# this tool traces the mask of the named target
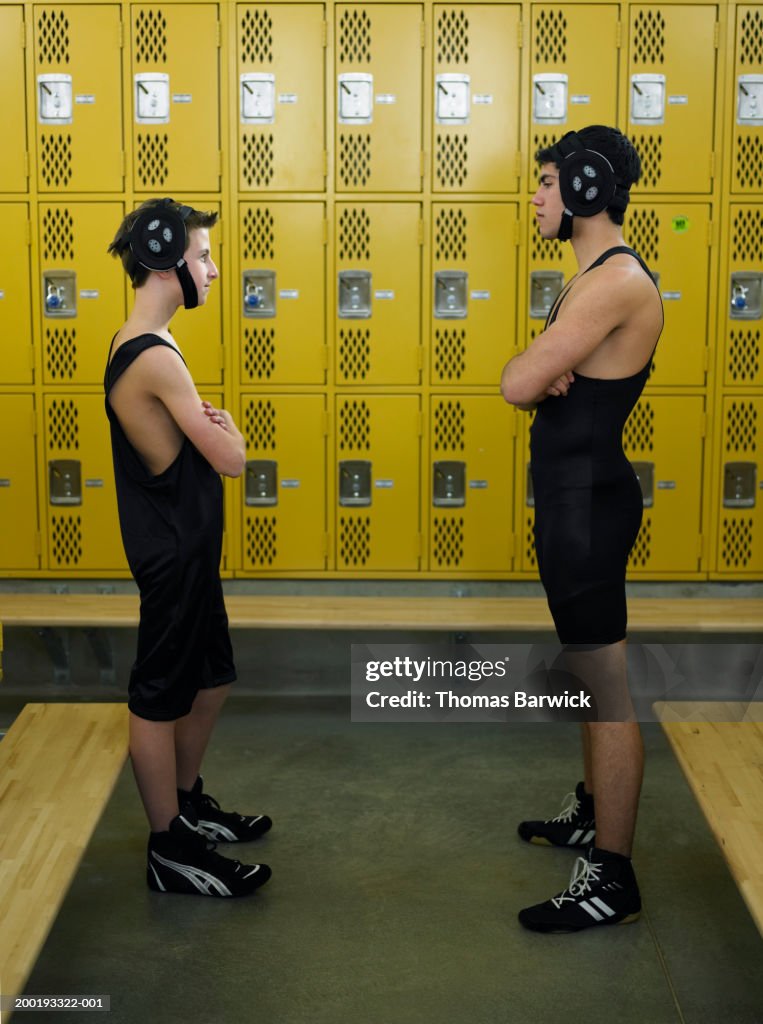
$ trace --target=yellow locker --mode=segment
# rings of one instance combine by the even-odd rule
[[[626,132],[638,150],[642,163],[642,178],[632,191],[636,193],[706,193],[712,190],[714,117],[716,74],[716,36],[717,8],[713,6],[676,4],[655,6],[635,4],[630,7],[630,40],[628,82],[628,122]]]
[[[714,500],[719,511],[717,543],[716,572],[724,576],[760,578],[763,571],[763,458],[761,454],[760,434],[763,421],[763,395],[749,396],[725,396],[722,408],[722,432],[715,442],[722,447],[720,478],[714,486]]]
[[[695,203],[662,204],[638,202],[631,204],[626,212],[623,230],[625,241],[641,255],[656,278],[663,300],[665,324],[655,355],[648,384],[678,386],[687,385],[704,386],[709,362],[708,311],[710,271],[710,207]]]
[[[521,9],[519,5],[434,5],[434,17],[433,135],[433,190],[437,192],[516,192],[519,184],[519,86]]]
[[[598,4],[538,5],[532,6],[530,123],[529,170],[531,183],[538,177],[535,156],[539,148],[547,146],[567,132],[593,124],[614,125],[617,121],[619,46],[619,9],[617,5]]]
[[[127,571],[119,527],[109,428],[102,394],[66,394],[44,395],[45,429],[42,448],[43,469],[45,481],[44,497],[48,539],[48,570],[66,571]]]
[[[24,31],[23,6],[0,6],[0,94],[7,99],[0,108],[0,138],[4,141],[0,153],[0,192],[25,192],[27,187],[26,153],[27,155],[24,60]]]
[[[241,379],[244,384],[321,384],[325,382],[327,355],[325,331],[325,207],[323,203],[260,202],[240,204],[236,289]]]
[[[173,316],[170,328],[182,351],[194,381],[198,384],[218,384],[222,383],[223,355],[222,311],[227,284],[221,270],[222,254],[221,238],[222,227],[219,223],[209,230],[211,256],[222,276],[214,282],[203,306],[188,310],[181,306]],[[197,209],[220,212],[220,203],[201,198],[195,199],[183,195],[183,201]]]
[[[219,57],[220,35],[217,4],[167,4],[153,6],[132,4],[132,37],[131,112],[133,128],[134,188],[140,192],[217,191],[220,185],[221,160],[219,96]]]
[[[338,385],[419,384],[421,363],[420,316],[422,235],[420,226],[421,208],[418,203],[337,203],[335,211],[336,255],[335,377]]]
[[[98,203],[63,202],[39,204],[39,265],[36,284],[41,290],[41,324],[43,380],[46,384],[100,384],[103,379],[109,340],[125,320],[125,276],[120,262],[106,255],[106,249],[125,214],[122,203]]]
[[[623,447],[639,478],[644,496],[644,509],[641,529],[630,556],[628,567],[628,576],[649,575],[655,573],[693,573],[699,570],[702,551],[702,466],[706,421],[703,396],[649,396],[642,396],[628,419],[623,432]]]
[[[517,247],[514,241],[518,232],[517,208],[515,204],[466,203],[462,204],[434,204],[432,210],[432,230],[433,302],[430,347],[431,382],[435,384],[497,385],[504,363],[513,355],[516,344],[516,315]]]
[[[516,489],[515,502],[515,513],[518,559],[518,568],[523,572],[538,573],[538,568],[534,540],[534,500],[530,470],[530,429],[535,412],[528,412],[519,416],[517,434],[517,464],[515,472]]]
[[[736,29],[734,59],[733,124],[731,182],[731,193],[763,192],[763,83],[760,78],[763,67],[763,5],[739,5],[736,9]]]
[[[119,5],[81,4],[75,5],[34,7],[35,72],[35,121],[37,140],[37,181],[40,192],[92,192],[121,191],[123,184],[121,9]]]
[[[37,508],[34,400],[31,395],[5,394],[0,397],[0,521],[3,525],[0,535],[0,570],[39,569],[39,530]]]
[[[324,93],[325,16],[323,4],[288,4],[239,5],[237,13],[238,23],[238,162],[240,191],[321,191],[324,186],[326,147]]]
[[[337,4],[335,8],[336,56],[336,190],[344,192],[409,192],[422,190],[422,97],[423,11],[420,5],[371,4],[367,5]]]
[[[511,458],[515,413],[500,396],[455,394],[431,396],[429,494],[430,571],[447,573],[474,572],[507,572],[511,570],[513,557],[512,494],[513,463]]]
[[[341,571],[373,572],[418,571],[420,567],[419,492],[421,425],[420,399],[416,396],[351,394],[336,397],[336,456],[337,462],[335,506],[336,568]]]
[[[723,266],[720,287],[720,305],[726,311],[723,324],[723,385],[729,388],[758,386],[763,385],[763,205],[743,205],[731,204],[728,209],[728,220],[730,225],[729,248]]]
[[[6,236],[13,243],[0,248],[0,331],[5,340],[2,359],[0,363],[0,384],[22,384],[31,383],[33,379],[34,353],[32,342],[29,244],[29,208],[25,203],[0,204],[0,214]]]
[[[242,498],[243,569],[247,572],[318,571],[326,568],[326,440],[327,420],[324,395],[280,395],[254,396],[244,394],[242,398],[241,429],[247,441],[247,459]]]
[[[524,279],[527,301],[524,334],[520,339],[520,347],[524,348],[543,331],[546,319],[565,282],[570,280],[577,273],[577,265],[571,244],[541,238],[531,206],[529,218],[526,250],[527,256],[527,271]]]

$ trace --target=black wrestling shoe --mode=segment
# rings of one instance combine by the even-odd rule
[[[630,923],[639,919],[641,908],[640,894],[630,858],[591,847],[587,857],[579,857],[575,864],[568,888],[552,899],[519,911],[518,919],[525,928],[540,932],[572,932],[601,925]]]
[[[257,839],[272,827],[272,820],[267,815],[248,816],[233,812],[222,811],[218,802],[208,794],[203,793],[203,779],[199,776],[190,792],[178,790],[178,797],[181,810],[186,803],[192,806],[198,818],[198,831],[214,842],[245,842]]]
[[[247,865],[221,856],[215,852],[215,845],[199,832],[195,816],[187,804],[183,812],[172,820],[167,832],[151,832],[148,843],[147,884],[152,891],[191,894],[227,898],[249,895],[267,882],[271,875],[271,869],[265,864]]]
[[[594,798],[585,792],[583,782],[579,782],[574,793],[568,794],[560,813],[554,818],[543,821],[522,821],[518,827],[518,833],[523,840],[538,845],[566,846],[574,848],[586,848],[594,842],[595,835]]]

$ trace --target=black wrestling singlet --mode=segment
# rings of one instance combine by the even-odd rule
[[[611,644],[625,638],[627,622],[625,591],[626,562],[641,525],[643,502],[640,484],[622,449],[622,429],[643,389],[651,367],[652,358],[633,376],[617,379],[590,378],[574,371],[575,380],[565,398],[550,397],[538,404],[531,430],[531,468],[535,509],[535,543],[540,575],[560,641],[566,644]],[[622,246],[605,251],[585,272],[601,265],[614,254],[629,253],[649,273],[647,266],[632,249]],[[550,313],[546,327],[554,322],[566,292]]]

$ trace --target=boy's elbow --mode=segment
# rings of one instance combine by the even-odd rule
[[[503,378],[501,385],[501,392],[504,399],[507,403],[514,405],[521,405],[531,403],[535,397],[527,388],[522,386],[521,382],[515,380]]]

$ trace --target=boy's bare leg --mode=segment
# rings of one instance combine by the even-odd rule
[[[586,793],[593,795],[593,776],[591,756],[591,746],[590,737],[588,729],[588,723],[581,723],[581,735],[583,756],[584,776],[584,787]]]
[[[596,820],[596,847],[631,857],[643,773],[644,755],[641,732],[638,722],[602,722],[588,724],[591,748]]]
[[[176,773],[177,787],[190,792],[200,772],[202,761],[213,729],[223,705],[231,689],[230,683],[222,686],[200,690],[197,694],[190,713],[177,721],[175,733],[175,763],[173,767],[173,777]]]
[[[135,777],[151,830],[155,832],[167,831],[170,821],[179,813],[176,788],[175,735],[176,721],[149,721],[130,713],[130,754]]]

